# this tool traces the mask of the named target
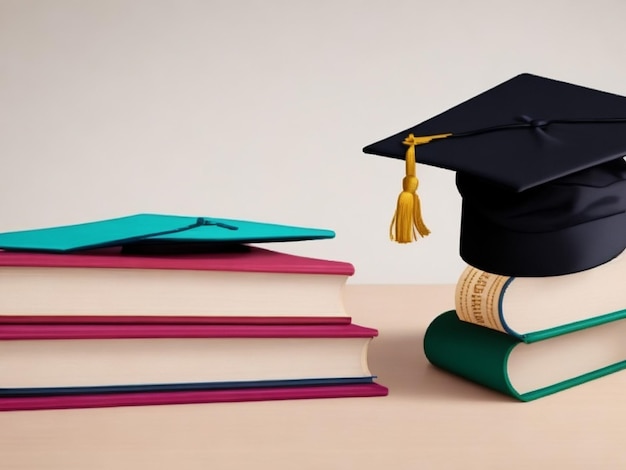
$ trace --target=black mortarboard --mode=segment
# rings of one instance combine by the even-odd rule
[[[364,152],[394,158],[405,158],[407,172],[390,233],[399,242],[412,242],[418,232],[424,236],[429,231],[421,221],[414,160],[456,172],[457,187],[463,199],[461,226],[460,254],[468,264],[489,272],[513,276],[543,276],[560,275],[589,269],[610,260],[626,248],[626,128],[626,97],[523,73],[418,125],[364,148]]]

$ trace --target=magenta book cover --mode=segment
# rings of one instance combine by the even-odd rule
[[[379,332],[375,329],[361,326],[350,323],[346,324],[273,325],[251,324],[225,324],[221,325],[203,324],[105,324],[98,325],[82,324],[4,324],[0,330],[0,340],[57,339],[99,339],[122,338],[303,338],[330,338],[375,337]]]
[[[20,324],[24,325],[35,324],[75,324],[102,325],[106,324],[129,325],[235,325],[243,324],[250,325],[299,325],[322,324],[349,324],[352,319],[348,316],[323,317],[309,316],[300,317],[242,316],[135,316],[131,315],[117,316],[82,315],[0,315],[0,325],[9,324]]]
[[[114,393],[79,395],[35,396],[29,397],[0,397],[0,411],[88,408],[183,404],[281,400],[386,396],[388,392],[387,387],[374,383],[344,385],[275,387],[239,389],[160,392]]]
[[[299,256],[251,246],[242,251],[232,251],[205,253],[143,254],[123,254],[121,248],[114,248],[61,254],[49,253],[0,251],[0,266],[28,267],[122,268],[134,269],[170,269],[286,273],[319,274],[331,274],[349,276],[354,275],[354,267],[352,263]]]

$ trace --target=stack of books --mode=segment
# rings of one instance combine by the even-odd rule
[[[601,377],[626,368],[626,356],[622,347],[626,326],[626,291],[622,286],[626,270],[626,252],[610,261],[588,270],[566,275],[543,277],[511,277],[493,274],[468,266],[462,274],[456,286],[456,310],[443,313],[433,320],[425,333],[424,352],[432,364],[460,376],[523,401],[530,401]]]
[[[344,308],[342,290],[355,269],[351,263],[298,256],[260,247],[250,242],[306,240],[333,236],[327,231],[221,219],[199,224],[176,216],[141,215],[71,226],[0,234],[0,361],[0,410],[93,407],[315,398],[385,396],[388,389],[375,382],[367,361],[368,346],[378,331],[352,323]]]

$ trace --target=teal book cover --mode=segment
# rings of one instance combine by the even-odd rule
[[[29,230],[9,232],[0,234],[0,248],[8,250],[60,252],[67,252],[111,246],[126,245],[140,243],[176,243],[231,244],[296,241],[333,238],[336,234],[330,230],[233,219],[155,214],[138,214],[123,217],[77,224]]]

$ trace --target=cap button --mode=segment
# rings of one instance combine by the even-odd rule
[[[531,127],[536,128],[540,128],[544,127],[548,125],[548,121],[547,120],[539,119],[533,119],[535,120],[531,120],[530,123]]]
[[[534,119],[526,115],[522,115],[518,118],[527,124],[532,128],[541,128],[546,127],[549,123],[549,121],[544,119]]]

